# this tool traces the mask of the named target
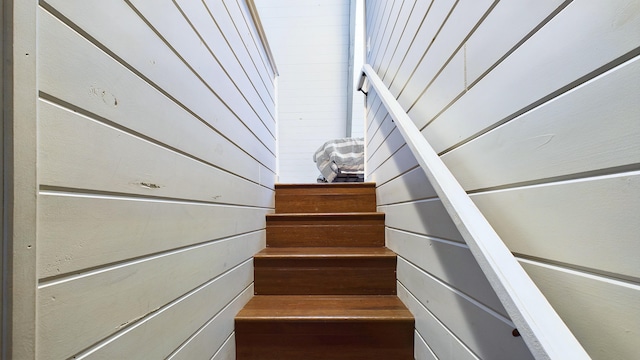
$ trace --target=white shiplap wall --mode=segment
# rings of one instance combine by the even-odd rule
[[[278,85],[278,141],[279,183],[305,183],[316,182],[319,172],[313,160],[313,153],[327,140],[346,137],[347,101],[347,86],[351,83],[348,79],[350,28],[350,2],[346,0],[257,0],[256,4],[277,63],[279,72]]]
[[[640,3],[634,0],[590,1],[501,1],[407,0],[390,2],[378,0],[366,2],[368,60],[525,268],[593,359],[632,359],[640,354],[636,340],[640,334],[640,264],[638,260],[640,224],[640,101]],[[511,335],[512,324],[390,118],[373,91],[367,97],[368,178],[378,184],[379,209],[387,214],[387,246],[399,253],[398,292],[416,316],[416,359],[476,359],[507,359],[531,357],[524,343]]]
[[[38,217],[37,358],[158,359],[226,358],[233,355],[233,317],[253,294],[252,255],[264,247],[265,214],[272,212],[276,164],[275,77],[245,1],[136,0],[94,1],[44,0],[38,11],[38,174],[39,178]]]

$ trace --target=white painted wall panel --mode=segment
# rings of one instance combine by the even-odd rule
[[[260,0],[256,2],[278,65],[280,75],[278,80],[279,154],[279,181],[285,183],[313,183],[320,174],[313,160],[313,153],[327,140],[346,137],[347,111],[347,87],[351,82],[348,77],[350,33],[349,29],[350,13],[350,1],[305,0],[301,1],[279,0]]]
[[[39,37],[39,86],[44,98],[56,98],[58,103],[64,102],[66,107],[102,118],[138,134],[144,134],[156,141],[251,180],[257,180],[260,167],[276,168],[273,157],[260,150],[265,148],[256,140],[252,141],[249,130],[238,129],[240,142],[236,144],[228,140],[227,135],[220,130],[219,121],[202,119],[168,97],[89,42],[51,18],[43,16],[40,22],[49,30]],[[71,57],[67,54],[76,52],[84,55]],[[155,104],[151,108],[148,103]]]
[[[79,358],[234,358],[233,317],[253,294],[253,255],[265,246],[265,215],[273,211],[276,168],[276,110],[275,75],[248,8],[243,0],[191,2],[99,1],[63,1],[41,1],[38,17],[38,79],[39,89],[38,150],[39,193],[38,232],[37,339],[38,359]]]
[[[477,360],[478,358],[472,351],[465,346],[463,342],[447,329],[446,325],[440,321],[426,308],[419,301],[402,283],[398,283],[398,296],[405,304],[415,317],[416,331],[420,336],[421,340],[427,342],[426,338],[428,338],[428,343],[426,344],[433,352],[437,359],[444,359]],[[424,359],[417,356],[416,359]],[[429,357],[424,358],[429,360]]]
[[[524,114],[508,123],[449,153],[442,157],[466,190],[483,189],[530,181],[571,175],[577,173],[585,173],[640,163],[640,103],[637,98],[640,93],[640,56],[613,69]]]
[[[414,358],[418,360],[437,360],[437,358],[430,348],[428,346],[424,340],[416,330],[414,336]]]
[[[200,329],[189,339],[173,354],[166,359],[180,359],[189,360],[193,359],[206,358],[214,351],[219,350],[223,350],[224,342],[229,337],[228,329],[233,329],[235,316],[250,299],[254,294],[253,285],[242,292]],[[235,360],[235,352],[231,358]]]
[[[565,86],[573,87],[602,73],[600,67],[629,57],[640,42],[640,5],[634,0],[605,1],[590,1],[570,4],[494,69],[445,112],[431,123],[423,132],[436,151],[440,152],[492,127],[495,123],[507,120],[542,102],[548,101],[549,96],[554,97],[567,90]],[[475,121],[465,121],[471,117]]]
[[[268,207],[273,200],[273,191],[253,182],[232,175],[224,171],[171,151],[120,130],[52,105],[41,104],[41,120],[39,129],[42,133],[40,158],[41,174],[40,180],[42,185],[56,187],[65,187],[113,193],[123,193],[162,198],[184,199],[208,202]]]
[[[637,294],[640,278],[637,259],[640,206],[637,185],[640,157],[639,62],[640,34],[640,7],[637,1],[491,1],[473,2],[404,0],[411,10],[385,9],[383,2],[367,1],[367,14],[369,39],[368,60],[394,94],[492,224],[594,359],[633,358],[637,352],[638,325],[627,321],[637,318]],[[522,341],[514,338],[491,318],[506,316],[434,192],[390,120],[371,88],[366,102],[368,178],[378,183],[378,209],[387,213],[387,245],[400,254],[399,295],[416,316],[417,348],[425,355],[428,348],[439,358],[520,358],[529,356]],[[519,346],[490,354],[486,330],[493,327]],[[454,293],[483,305],[470,312],[464,302],[449,299],[442,303],[460,307],[457,313],[430,296],[448,296]]]
[[[216,353],[210,360],[235,360],[236,358],[235,337],[235,333],[228,338]]]
[[[367,94],[365,105],[365,117],[368,119],[377,119],[376,114],[381,110],[382,104],[376,93],[373,91]],[[377,127],[372,129],[374,123],[368,120],[365,127],[368,134],[373,135],[376,129],[381,124],[375,123]],[[378,119],[379,122],[386,116],[385,111],[382,111],[382,118]]]
[[[42,241],[39,265],[39,273],[42,278],[49,278],[79,271],[99,265],[110,264],[129,259],[170,250],[177,247],[189,246],[234,235],[258,230],[265,227],[265,215],[269,212],[265,209],[181,201],[171,201],[120,196],[92,196],[83,194],[54,191],[42,191],[40,197],[41,237]]]
[[[399,12],[396,16],[391,29],[388,33],[389,39],[388,41],[383,41],[382,43],[385,48],[382,52],[378,51],[373,55],[376,56],[372,64],[376,66],[375,69],[381,74],[385,74],[388,68],[389,62],[395,53],[398,47],[400,39],[403,34],[408,22],[404,21],[409,17],[415,6],[416,2],[415,0],[402,0]]]
[[[545,294],[548,299],[566,319],[565,321],[577,337],[582,340],[583,345],[593,359],[632,359],[638,356],[638,348],[637,335],[640,331],[640,324],[637,320],[640,316],[640,288],[636,282],[617,281],[606,277],[594,276],[590,274],[552,265],[525,260],[520,260],[523,266]]]
[[[377,199],[379,204],[383,205],[406,202],[413,200],[421,200],[431,198],[436,198],[437,194],[429,182],[421,167],[417,167],[377,188]]]
[[[271,153],[275,153],[275,142],[268,136],[262,139],[268,132],[257,118],[239,118],[233,109],[239,105],[224,102],[226,95],[218,94],[227,92],[223,88],[215,89],[195,73],[188,63],[179,57],[127,4],[122,2],[60,1],[54,0],[47,3],[91,36],[100,47],[115,53],[129,67],[133,68],[156,86],[163,90],[200,117],[209,121],[217,121],[216,127],[222,129],[226,125],[225,135],[234,140],[248,135],[237,132],[244,126],[250,130],[249,138],[257,140]],[[126,23],[128,26],[112,27],[112,18],[108,14],[118,18],[119,23]],[[221,79],[227,76],[223,74],[213,74]],[[136,34],[135,39],[130,35]]]
[[[374,1],[376,0],[366,2],[368,7],[367,11],[368,11],[366,22],[367,26],[366,29],[367,47],[368,49],[371,47],[372,37],[373,39],[381,28],[379,25],[382,18],[381,13],[383,12],[387,2],[385,1]]]
[[[371,141],[371,137],[374,136],[381,124],[383,119],[388,115],[383,111],[380,117],[376,116],[382,105],[380,100],[377,95],[374,91],[370,91],[367,95],[365,105],[365,118],[367,119],[365,128],[368,135],[366,141],[369,142]]]
[[[386,216],[385,222],[388,227],[447,240],[463,243],[463,240],[454,223],[448,215],[440,200],[436,199],[423,200],[407,203],[403,203],[378,207],[379,211],[385,212]]]
[[[572,267],[585,268],[589,271],[637,281],[640,277],[640,264],[637,260],[640,249],[638,238],[640,227],[640,171],[575,180],[474,194],[472,198],[513,252],[564,264]]]
[[[381,164],[379,162],[390,157],[393,154],[398,151],[402,148],[405,147],[405,143],[404,139],[398,130],[392,130],[388,135],[383,141],[379,148],[378,147],[372,157],[368,159],[368,163],[371,173],[375,173]],[[382,137],[382,133],[386,130],[388,131],[388,129],[383,129],[377,133]],[[374,144],[375,146],[375,141],[372,141]]]
[[[403,53],[399,54],[401,57],[397,65],[391,67],[396,70],[391,79],[387,83],[392,93],[396,95],[401,93],[424,56],[429,53],[430,45],[437,39],[437,35],[443,24],[443,22],[454,9],[455,1],[434,1],[431,3],[423,0],[420,4],[424,12],[419,10],[415,12],[414,21],[419,27],[417,32],[409,32],[407,36],[410,42],[405,49],[403,45]],[[447,46],[454,46],[458,45],[454,43]]]
[[[192,334],[200,334],[205,329],[215,324],[218,331],[214,333],[209,342],[211,347],[191,358],[209,358],[221,345],[229,335],[228,331],[234,327],[228,324],[228,317],[233,318],[238,311],[249,299],[253,294],[253,289],[251,285],[253,278],[251,260],[248,260],[237,267],[190,292],[124,331],[127,336],[114,336],[109,338],[97,347],[77,357],[79,359],[102,359],[106,360],[128,358],[143,359],[176,358],[171,356],[173,351],[181,352],[185,347],[185,342],[190,342]],[[213,322],[224,317],[227,323],[215,323]],[[161,334],[164,340],[160,343],[154,340]],[[202,319],[209,319],[203,329],[201,323]],[[234,293],[241,293],[237,297],[233,298]]]
[[[407,18],[401,18],[400,21],[404,21],[405,25],[402,29],[402,33],[394,51],[389,61],[388,68],[381,73],[383,81],[389,86],[393,81],[400,70],[401,65],[407,56],[407,52],[411,50],[411,46],[416,40],[422,25],[429,26],[437,24],[437,21],[425,21],[428,15],[433,20],[433,14],[440,14],[442,6],[450,6],[453,4],[449,1],[443,1],[435,2],[432,0],[417,0]],[[431,10],[434,5],[438,6],[433,11]],[[402,16],[408,16],[404,12]],[[424,40],[425,42],[430,42],[430,40]],[[371,51],[375,53],[379,50]]]
[[[394,125],[390,116],[387,116],[379,120],[381,122],[380,126],[375,129],[371,129],[372,134],[369,135],[367,143],[367,147],[368,151],[366,155],[367,159],[371,159],[380,148],[384,141],[391,138],[392,132],[388,129],[394,129]]]
[[[368,41],[371,47],[375,48],[379,47],[388,26],[390,22],[392,22],[390,14],[394,8],[398,3],[397,1],[395,2],[386,1],[381,4],[382,11],[378,11],[378,17],[372,25],[371,27],[374,31],[373,35]]]
[[[275,94],[274,79],[270,65],[264,50],[260,44],[255,28],[251,24],[250,15],[247,14],[245,2],[241,0],[215,1],[207,0],[203,2],[207,9],[207,11],[214,20],[229,43],[233,45],[234,52],[239,53],[245,52],[251,63],[244,63],[243,68],[251,70],[255,69],[259,75],[260,82],[264,85],[270,98],[275,101]],[[252,77],[253,81],[258,83],[256,78]],[[246,35],[251,33],[251,37]]]
[[[398,99],[403,102],[410,115],[420,127],[423,120],[433,118],[449,106],[458,97],[464,92],[466,87],[464,75],[464,57],[462,52],[458,51],[449,61],[445,67],[440,71],[436,78],[428,82],[429,86],[423,90],[421,90],[418,83],[415,93],[422,92],[418,99],[413,102],[413,96],[408,96],[404,99]],[[407,92],[402,93],[407,95]]]
[[[490,287],[480,268],[476,263],[468,247],[464,244],[387,228],[386,232],[387,246],[397,253],[404,254],[403,258],[441,281],[446,282],[448,286],[464,293],[471,298],[503,316],[509,317],[496,295]],[[452,269],[448,264],[461,264]]]
[[[135,322],[151,315],[167,304],[210,280],[223,274],[238,264],[250,259],[257,252],[265,246],[265,232],[261,231],[152,256],[141,260],[134,260],[102,269],[95,270],[40,284],[39,289],[39,313],[40,345],[48,351],[40,356],[44,359],[67,358],[93,345],[96,340],[105,338]],[[203,323],[208,319],[199,319]]]
[[[490,0],[482,0],[470,2],[458,2],[447,16],[446,22],[437,32],[416,68],[410,67],[406,70],[412,71],[410,77],[405,78],[398,75],[393,82],[402,87],[397,96],[399,101],[406,109],[410,108],[415,101],[416,95],[419,95],[427,89],[437,77],[443,76],[439,72],[457,57],[459,63],[464,59],[460,51],[465,38],[479,21],[494,2]],[[464,74],[463,67],[454,72],[461,78]],[[442,23],[436,20],[437,25]]]
[[[370,180],[382,185],[395,178],[399,174],[401,174],[418,166],[416,159],[413,156],[408,146],[403,146],[398,151],[394,152],[392,157],[383,162],[380,166],[369,174]]]
[[[425,305],[433,315],[437,319],[468,348],[481,359],[534,359],[521,338],[512,336],[513,324],[506,318],[490,311],[464,294],[448,286],[400,257],[398,261],[398,280],[407,290],[413,294],[418,302]]]
[[[131,1],[131,3],[144,18],[162,37],[191,67],[198,76],[217,94],[223,93],[221,100],[225,102],[239,118],[250,122],[250,128],[261,138],[266,137],[263,126],[273,138],[276,130],[272,115],[262,102],[262,100],[253,89],[252,85],[237,60],[231,56],[221,35],[207,42],[199,32],[195,31],[182,14],[178,12],[174,3],[166,0],[150,3],[146,1]],[[204,29],[217,29],[210,23],[206,23]],[[225,55],[231,60],[231,64],[224,60]],[[201,13],[205,10],[199,7],[197,10]],[[186,3],[185,7],[193,6]]]
[[[384,51],[377,51],[375,54],[375,58],[371,61],[371,65],[377,68],[385,53],[387,51],[391,44],[396,44],[388,39],[394,34],[394,28],[398,25],[399,13],[403,8],[407,9],[404,4],[410,1],[406,1],[402,0],[400,1],[394,1],[390,3],[387,10],[391,12],[385,15],[387,20],[384,26],[384,31],[381,36],[378,37],[377,44],[373,47],[378,48],[384,45]]]
[[[464,49],[466,61],[466,83],[472,85],[475,81],[514,47],[531,33],[544,24],[544,20],[553,16],[562,9],[561,5],[569,3],[564,0],[544,1],[526,0],[499,2],[477,29],[465,43]],[[526,8],[527,12],[519,11]]]

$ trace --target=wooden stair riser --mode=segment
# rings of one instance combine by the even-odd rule
[[[376,212],[376,202],[375,185],[368,183],[362,184],[343,184],[321,185],[315,184],[293,185],[276,185],[275,204],[275,209],[276,213],[323,213],[338,212],[342,213],[347,212]]]
[[[318,295],[322,294],[333,295],[389,295],[396,294],[396,257],[372,258],[337,258],[333,257],[316,259],[312,258],[283,258],[277,259],[254,257],[254,263],[255,293],[262,295],[294,294],[309,295]]]
[[[349,195],[280,195],[276,194],[276,204],[275,209],[276,213],[304,213],[353,212],[376,212],[375,199],[375,194]],[[341,200],[337,201],[338,197]]]
[[[413,359],[413,341],[414,325],[413,321],[341,321],[293,322],[271,321],[250,322],[236,321],[236,328],[237,360],[301,360],[326,359],[365,360],[408,360]]]
[[[336,246],[345,247],[384,247],[385,241],[384,214],[375,214],[356,216],[352,215],[336,216],[301,216],[289,215],[285,217],[281,216],[267,216],[266,235],[268,247],[326,247]]]

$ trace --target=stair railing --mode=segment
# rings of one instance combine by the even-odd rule
[[[414,155],[478,263],[533,355],[537,359],[590,359],[587,353],[519,263],[429,143],[370,65],[364,64],[358,90],[362,90],[366,80],[373,87]]]

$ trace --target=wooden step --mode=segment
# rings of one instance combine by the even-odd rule
[[[343,183],[333,184],[276,185],[276,213],[267,215],[267,248],[254,256],[254,288],[256,295],[238,314],[235,321],[236,360],[294,360],[303,359],[396,360],[413,359],[414,319],[396,295],[396,254],[384,247],[384,214],[376,212],[375,183]]]
[[[361,360],[408,360],[413,358],[414,321],[412,315],[396,296],[255,296],[238,314],[235,321],[237,351],[236,360],[297,360],[338,359]]]
[[[328,246],[351,247],[381,247],[385,245],[384,213],[370,212],[363,213],[301,214],[268,214],[266,218],[266,239],[268,247],[319,247]]]
[[[375,183],[333,183],[331,184],[276,184],[275,203],[275,213],[321,213],[344,212],[376,212],[376,204]]]
[[[320,247],[280,248],[274,247],[265,249],[254,256],[254,263],[255,293],[261,295],[360,295],[375,294],[390,295],[396,293],[396,254],[387,248],[381,247],[370,248],[358,247],[345,248],[341,247]]]

